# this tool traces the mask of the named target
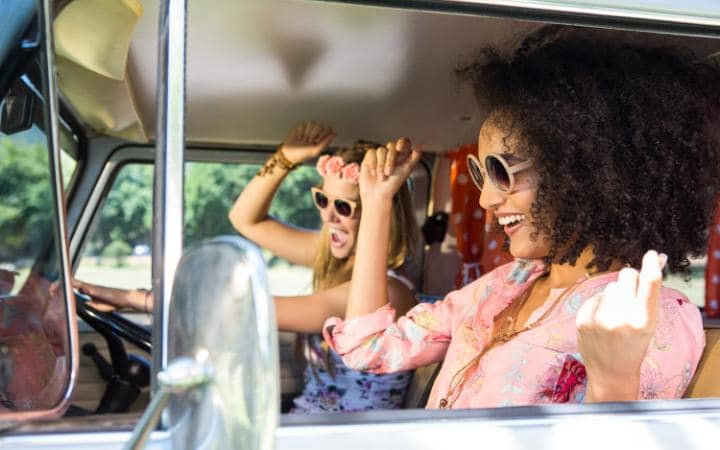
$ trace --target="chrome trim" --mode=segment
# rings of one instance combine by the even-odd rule
[[[246,269],[250,272],[249,276],[252,288],[252,297],[257,327],[260,365],[266,376],[258,390],[264,393],[266,404],[260,405],[259,410],[264,411],[263,430],[258,433],[261,437],[257,448],[261,450],[273,450],[276,444],[275,436],[279,425],[280,407],[280,398],[279,353],[274,299],[270,294],[266,270],[265,261],[258,247],[248,240],[235,236],[222,236],[215,238],[212,242],[227,243],[243,251],[248,261]]]
[[[77,321],[75,315],[75,300],[71,288],[65,281],[70,280],[68,253],[69,243],[66,224],[65,203],[60,158],[57,89],[54,68],[54,57],[50,0],[37,0],[39,28],[42,30],[44,47],[41,51],[42,88],[46,94],[44,118],[48,128],[46,132],[49,151],[49,162],[51,170],[51,185],[57,214],[54,218],[58,228],[59,271],[65,303],[68,340],[69,377],[65,392],[57,405],[51,409],[39,411],[26,411],[8,414],[0,419],[0,430],[11,427],[25,421],[58,417],[65,411],[77,380],[79,355]]]
[[[150,404],[146,409],[125,446],[124,450],[138,450],[144,448],[147,441],[158,422],[163,411],[173,395],[181,395],[206,385],[213,380],[214,370],[206,362],[189,357],[182,357],[173,361],[166,370],[158,373],[157,380],[160,387],[158,392],[153,397]]]
[[[661,30],[657,26],[667,25],[697,27],[701,29],[698,34],[692,31],[679,33],[685,35],[709,35],[707,28],[716,29],[712,34],[717,36],[717,30],[720,26],[720,13],[710,17],[697,14],[679,14],[667,8],[663,11],[655,12],[638,7],[634,8],[622,5],[595,4],[575,5],[565,4],[555,1],[530,0],[343,0],[318,0],[323,2],[369,5],[416,10],[441,11],[475,15],[486,13],[493,16],[509,17],[507,13],[514,13],[533,20],[546,19],[550,14],[557,15],[559,19],[565,18],[584,19],[607,19],[628,25],[627,29],[634,29],[635,22],[655,25],[652,30]],[[563,20],[562,23],[580,23],[576,20]],[[481,11],[484,6],[488,11]]]
[[[636,9],[619,5],[596,5],[574,6],[555,1],[529,0],[444,0],[437,3],[486,5],[496,7],[505,7],[554,12],[566,14],[599,16],[626,19],[638,19],[646,21],[675,23],[680,24],[689,24],[705,26],[720,26],[720,13],[716,18],[691,15],[676,14],[670,11],[664,12],[652,12],[645,9]]]
[[[159,17],[157,130],[156,157],[154,177],[153,238],[152,276],[154,297],[152,391],[157,393],[158,387],[155,375],[167,366],[168,325],[167,320],[175,270],[182,254],[183,204],[183,171],[186,53],[186,30],[187,0],[163,0],[160,5]]]
[[[30,449],[39,450],[43,449],[52,450],[96,450],[100,449],[107,450],[121,449],[131,436],[130,431],[121,431],[101,432],[93,431],[71,432],[65,431],[63,432],[49,432],[24,435],[0,436],[0,447],[4,450],[23,450]],[[171,433],[161,431],[154,431],[146,445],[146,450],[168,450],[172,449]]]
[[[66,281],[70,280],[68,253],[69,244],[66,223],[65,205],[60,158],[57,88],[55,74],[52,27],[52,10],[50,0],[37,0],[39,27],[43,33],[43,41],[44,47],[41,52],[42,61],[41,68],[43,73],[42,82],[42,87],[46,95],[44,118],[48,127],[46,134],[48,141],[53,197],[57,214],[55,218],[58,229],[59,270],[66,310],[68,341],[69,377],[65,392],[59,403],[54,408],[44,411],[33,411],[12,413],[12,421],[23,421],[43,418],[60,416],[66,408],[77,380],[79,355],[77,323],[75,315],[75,301],[72,290]],[[8,422],[3,418],[2,426]]]
[[[61,162],[60,136],[58,96],[55,68],[52,19],[52,7],[51,0],[43,0],[40,21],[43,30],[44,46],[42,50],[43,67],[47,72],[43,78],[43,86],[46,96],[45,120],[49,127],[49,133],[46,132],[51,150],[50,159],[55,207],[57,211],[60,266],[59,270],[62,280],[68,325],[69,376],[67,388],[63,398],[54,412],[64,411],[68,404],[77,380],[79,365],[79,351],[77,321],[75,310],[75,300],[72,287],[69,283],[71,277],[69,259],[69,243],[67,227],[66,209]]]
[[[167,409],[164,426],[173,434],[177,448],[238,448],[270,450],[274,448],[274,434],[279,418],[279,361],[277,355],[277,335],[273,301],[268,291],[264,261],[258,248],[248,241],[236,236],[224,236],[187,248],[178,266],[173,286],[173,298],[168,316],[170,320],[168,352],[172,367],[181,359],[190,357],[215,369],[212,382],[198,395],[179,396],[173,399]],[[158,375],[159,384],[166,388],[168,380]],[[201,379],[208,377],[199,371],[197,377]]]

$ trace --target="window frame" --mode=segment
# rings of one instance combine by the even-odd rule
[[[62,178],[60,138],[62,117],[58,112],[59,103],[55,72],[47,69],[54,67],[54,52],[47,50],[53,48],[52,28],[49,6],[47,2],[36,1],[32,14],[29,9],[21,11],[28,22],[17,36],[17,42],[4,42],[10,45],[1,62],[6,64],[0,74],[0,95],[5,96],[10,84],[16,80],[22,81],[32,92],[41,109],[34,111],[33,123],[43,132],[46,149],[51,207],[50,211],[53,237],[45,251],[40,252],[32,264],[33,269],[49,264],[57,264],[57,274],[59,282],[58,299],[64,306],[62,322],[66,340],[66,372],[62,393],[56,404],[45,409],[20,410],[9,413],[7,420],[0,420],[0,430],[17,423],[22,424],[35,420],[56,418],[62,415],[69,405],[70,396],[76,384],[79,367],[79,354],[77,324],[72,291],[67,282],[69,278],[68,233],[65,209],[65,189]],[[8,2],[0,13],[2,18],[16,4]],[[55,261],[50,262],[50,255],[55,255]]]
[[[567,0],[550,1],[546,0],[315,0],[327,2],[408,9],[419,11],[440,12],[533,21],[630,30],[694,36],[717,37],[720,26],[720,14],[710,8],[704,8],[700,0],[688,0],[683,3],[687,11],[689,5],[696,7],[693,13],[679,14],[660,0],[638,0],[646,4],[632,7],[632,2],[620,0],[607,0],[603,2],[590,3],[586,0],[577,1]]]
[[[139,163],[155,165],[154,148],[150,146],[138,144],[126,144],[115,147],[111,152],[93,184],[94,188],[88,193],[70,240],[70,253],[73,272],[76,270],[88,239],[88,235],[99,213],[98,209],[102,206],[120,171],[126,164]],[[186,162],[246,164],[262,165],[272,153],[276,150],[274,146],[240,146],[235,148],[204,146],[189,146],[186,150]],[[424,177],[414,186],[421,193],[413,195],[413,201],[419,194],[424,201],[422,205],[415,205],[415,215],[419,218],[421,210],[426,212],[430,197],[431,162],[427,160],[422,160],[420,166]],[[417,263],[423,265],[424,259],[423,253],[423,259]],[[418,222],[419,227],[423,222]]]

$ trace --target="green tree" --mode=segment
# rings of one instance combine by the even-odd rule
[[[184,235],[187,244],[210,237],[225,234],[236,234],[229,221],[227,215],[237,196],[255,175],[261,166],[255,165],[242,165],[211,163],[190,163],[187,167],[186,174]],[[320,223],[319,216],[315,210],[309,192],[310,187],[317,184],[318,176],[313,168],[302,167],[291,173],[282,184],[271,206],[270,214],[280,220],[306,228],[318,228]]]
[[[103,248],[102,253],[102,257],[110,258],[114,260],[114,267],[124,267],[127,263],[126,259],[132,251],[131,247],[125,242],[120,240],[115,240]]]
[[[229,222],[227,215],[236,198],[259,169],[259,165],[190,162],[186,164],[184,210],[184,238],[187,245],[198,241],[220,235],[237,233]],[[152,166],[147,164],[128,164],[119,173],[104,205],[88,253],[92,255],[102,254],[104,247],[115,241],[123,241],[132,247],[139,244],[149,244],[151,240],[152,212]],[[319,228],[320,219],[313,205],[309,192],[310,187],[318,183],[319,177],[313,168],[301,167],[291,173],[282,184],[270,209],[270,214],[280,220],[306,228]]]
[[[152,220],[152,166],[148,164],[128,164],[120,170],[116,179],[101,210],[97,225],[93,234],[88,253],[92,255],[102,254],[104,247],[115,241],[122,241],[131,247],[138,244],[150,243]]]
[[[20,139],[14,136],[0,138],[0,197],[3,201],[0,205],[0,233],[2,245],[0,245],[0,258],[14,260],[30,257],[43,250],[52,238],[52,198],[48,157],[45,145],[38,139]]]

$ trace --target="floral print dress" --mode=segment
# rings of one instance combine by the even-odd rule
[[[402,371],[390,374],[375,374],[351,369],[346,366],[338,354],[323,344],[322,335],[310,335],[307,339],[305,354],[308,362],[304,374],[305,382],[302,394],[293,400],[294,406],[290,412],[297,413],[345,412],[379,409],[396,409],[402,407],[407,389],[412,376],[412,371]],[[328,366],[332,367],[332,373],[328,370]]]
[[[576,313],[584,301],[601,292],[608,283],[617,279],[617,271],[582,282],[536,327],[478,356],[491,338],[494,318],[516,298],[522,295],[545,270],[541,261],[518,260],[499,267],[463,288],[448,294],[444,300],[433,304],[420,304],[396,321],[394,309],[386,306],[371,314],[345,321],[335,318],[326,321],[324,333],[327,343],[341,355],[346,366],[379,374],[417,368],[435,362],[444,361],[432,389],[427,408],[436,408],[445,405],[451,391],[453,401],[447,406],[455,408],[473,408],[559,402],[583,402],[587,383],[586,374],[577,346]],[[676,290],[662,288],[658,325],[641,367],[640,399],[680,398],[694,374],[705,343],[701,316],[698,309]],[[543,305],[530,316],[527,323],[533,323],[546,312],[563,293],[564,289],[554,289]],[[458,375],[464,380],[459,389],[451,388]]]
[[[292,413],[311,413],[363,411],[377,409],[395,409],[403,407],[406,393],[412,377],[412,371],[401,371],[390,374],[377,374],[352,369],[346,366],[339,355],[325,344],[321,335],[309,335],[306,340],[305,357],[308,362],[304,374],[305,383],[302,394],[293,400],[294,406],[291,410]],[[410,280],[390,269],[388,276],[394,278],[407,286],[413,292],[414,286]]]

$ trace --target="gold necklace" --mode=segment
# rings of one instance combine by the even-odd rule
[[[553,311],[567,298],[578,289],[581,283],[591,278],[590,274],[586,273],[585,275],[576,281],[574,285],[564,291],[542,315],[538,319],[518,330],[515,328],[517,317],[512,317],[513,314],[518,314],[528,299],[531,291],[532,286],[528,287],[521,300],[518,306],[513,306],[513,310],[509,314],[505,325],[499,333],[493,336],[488,344],[484,346],[480,352],[454,374],[450,381],[447,393],[444,397],[440,399],[438,406],[442,409],[451,408],[459,396],[467,380],[468,374],[468,369],[472,366],[479,363],[480,359],[490,350],[499,344],[504,344],[520,334],[533,329],[542,324]],[[601,274],[593,274],[593,277]],[[457,380],[457,376],[462,376]]]

